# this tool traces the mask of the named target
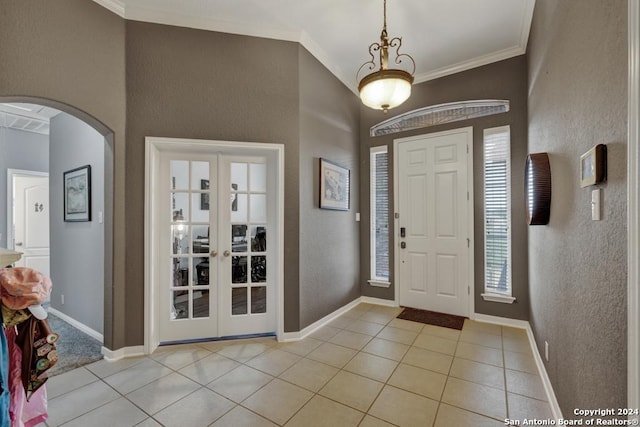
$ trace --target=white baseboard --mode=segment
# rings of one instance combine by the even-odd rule
[[[143,356],[145,355],[144,350],[144,346],[140,345],[138,346],[124,347],[117,350],[111,350],[103,346],[101,350],[102,354],[104,355],[104,359],[111,362],[130,357]]]
[[[68,323],[72,326],[102,343],[104,343],[104,338],[102,334],[96,331],[76,320],[50,306],[47,311],[64,321]]]
[[[362,297],[359,297],[348,304],[338,309],[306,327],[299,331],[295,332],[285,332],[282,337],[278,337],[278,341],[283,342],[289,342],[301,340],[327,324],[336,318],[345,313],[362,302]]]
[[[556,420],[563,418],[562,413],[560,408],[541,356],[538,350],[530,323],[527,321],[505,318],[474,313],[472,319],[479,322],[489,323],[498,325],[525,329],[538,371],[542,381],[553,415]]]
[[[384,306],[397,307],[398,307],[398,305],[394,300],[390,300],[371,297],[365,296],[361,296],[360,299],[362,303],[366,303]]]

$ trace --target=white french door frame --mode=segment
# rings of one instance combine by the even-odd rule
[[[431,137],[444,136],[460,133],[466,133],[468,150],[467,161],[467,190],[469,194],[467,214],[467,221],[469,245],[467,272],[467,282],[470,289],[468,308],[468,317],[474,316],[474,292],[475,288],[474,281],[474,213],[473,209],[474,205],[473,180],[473,127],[467,127],[432,133],[423,134],[408,138],[400,138],[394,140],[394,172],[393,176],[394,184],[394,281],[394,301],[396,306],[399,306],[400,300],[400,258],[398,254],[400,246],[400,240],[398,237],[400,233],[399,226],[399,155],[398,153],[400,144],[411,139],[417,139],[422,138],[427,135]]]
[[[155,178],[159,176],[160,152],[177,150],[194,154],[253,155],[262,155],[274,160],[277,180],[275,197],[276,201],[276,217],[277,231],[273,234],[277,244],[276,254],[277,262],[275,283],[276,287],[276,333],[279,341],[284,337],[284,144],[224,141],[153,137],[145,137],[145,243],[144,266],[145,277],[144,284],[145,289],[144,300],[145,323],[144,330],[144,354],[151,354],[160,344],[159,323],[159,293],[156,285],[160,281],[155,263],[159,258],[156,253],[159,239],[154,231],[158,229],[159,223],[158,213],[155,209],[159,184]]]
[[[15,169],[7,169],[7,226],[6,230],[7,248],[15,250],[14,243],[14,231],[13,226],[14,220],[13,216],[15,195],[14,194],[14,177],[18,176],[29,177],[49,177],[49,173],[45,172]]]

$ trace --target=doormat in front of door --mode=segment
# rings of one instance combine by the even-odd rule
[[[406,307],[396,318],[407,320],[454,329],[461,330],[464,324],[465,317],[435,312],[431,311]]]

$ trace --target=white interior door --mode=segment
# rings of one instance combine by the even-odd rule
[[[445,313],[468,316],[470,292],[469,270],[470,256],[469,237],[472,232],[469,226],[469,211],[473,208],[469,198],[471,169],[470,165],[471,155],[468,151],[472,143],[472,128],[456,130],[396,140],[396,176],[398,200],[397,242],[396,255],[399,261],[398,269],[399,305]]]
[[[275,183],[275,174],[266,157],[224,156],[221,159],[221,176],[223,181],[220,206],[221,230],[220,236],[223,255],[221,262],[220,334],[224,336],[275,332],[276,328],[276,273],[274,244],[267,237],[275,227],[275,197],[272,197]]]
[[[159,242],[157,265],[160,282],[159,303],[159,342],[170,342],[238,335],[276,332],[276,290],[274,245],[267,245],[267,230],[273,230],[276,205],[269,195],[277,179],[266,157],[233,156],[221,154],[210,155],[164,152],[160,155],[158,216]]]
[[[13,245],[15,250],[23,253],[21,259],[15,263],[16,266],[29,267],[39,271],[46,276],[50,276],[49,210],[49,176],[13,175]]]

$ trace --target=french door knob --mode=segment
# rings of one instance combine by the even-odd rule
[[[223,253],[224,256],[227,257],[230,255],[230,251],[229,250],[225,250]]]
[[[216,257],[218,254],[219,253],[215,250],[213,250],[210,252],[210,256],[212,257]]]

